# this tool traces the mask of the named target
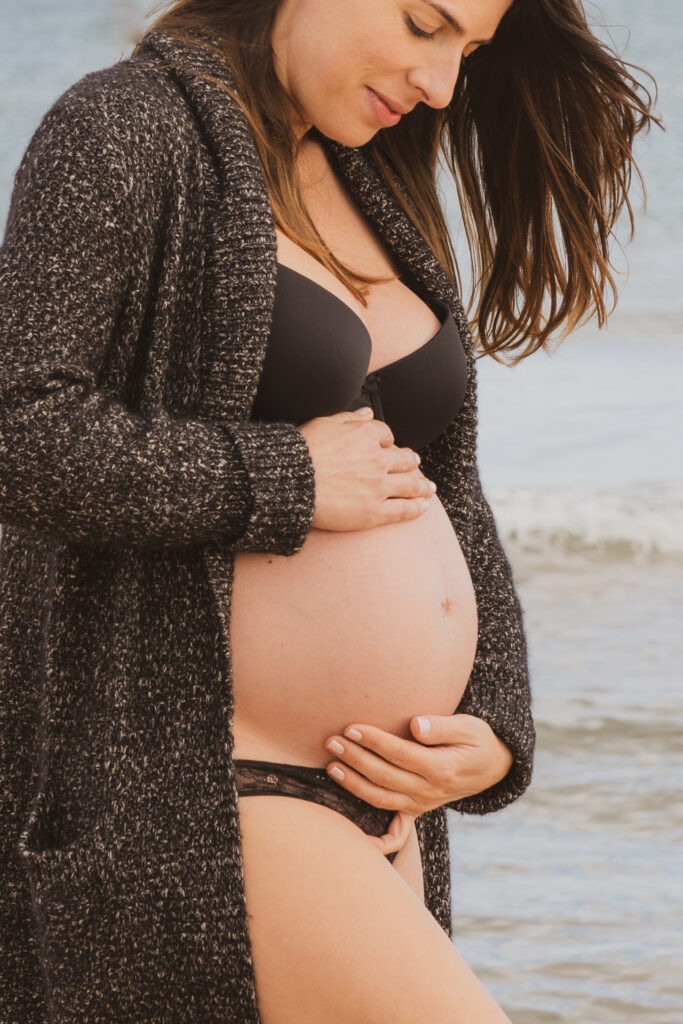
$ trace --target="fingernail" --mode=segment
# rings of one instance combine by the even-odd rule
[[[338,754],[344,754],[344,749],[343,745],[339,742],[335,740],[332,740],[326,743],[326,747],[330,750]]]
[[[336,778],[336,779],[343,780],[345,776],[343,771],[336,766],[331,767],[333,768],[328,769],[329,774]]]
[[[360,731],[354,728],[350,727],[345,731],[344,735],[349,738],[357,742],[362,741],[363,735]]]
[[[431,724],[428,718],[422,717],[417,717],[417,721],[420,734],[428,734],[431,729]]]

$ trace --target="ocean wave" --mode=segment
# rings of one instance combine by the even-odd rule
[[[552,555],[594,554],[619,557],[683,559],[683,481],[670,483],[646,482],[621,488],[610,486],[602,489],[577,485],[560,488],[554,487],[494,488],[486,489],[486,495],[493,510],[501,537],[505,543],[529,554]]]
[[[683,734],[681,730],[682,711],[678,708],[663,709],[655,716],[651,707],[643,708],[640,719],[629,719],[623,716],[596,714],[592,717],[583,716],[570,721],[552,721],[542,715],[535,715],[535,723],[539,747],[556,756],[572,750],[577,751],[583,748],[593,751],[595,757],[638,749],[641,753],[648,750],[659,758],[664,752],[683,756]]]

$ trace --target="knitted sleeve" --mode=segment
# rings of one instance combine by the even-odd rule
[[[459,812],[482,815],[502,808],[519,797],[531,782],[535,741],[535,730],[531,709],[531,696],[523,613],[514,583],[511,567],[502,545],[491,509],[482,491],[479,475],[475,468],[471,572],[478,607],[479,633],[474,665],[465,691],[455,713],[471,714],[485,720],[513,754],[514,761],[507,775],[495,785],[479,793],[448,803],[446,807]]]
[[[102,366],[111,359],[120,323],[126,319],[128,294],[155,273],[168,189],[161,161],[169,158],[167,109],[150,111],[150,98],[141,85],[123,92],[90,84],[94,74],[73,85],[46,114],[32,137],[16,173],[0,260],[0,522],[99,547],[166,548],[208,542],[237,542],[248,550],[293,554],[302,547],[313,518],[314,474],[309,449],[302,434],[290,423],[222,425],[154,409],[144,415],[102,388]]]

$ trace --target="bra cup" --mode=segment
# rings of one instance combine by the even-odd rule
[[[292,422],[298,425],[318,416],[324,416],[346,408],[358,393],[366,374],[371,352],[371,340],[365,325],[347,304],[315,282],[279,263],[270,339],[252,415],[259,420]]]
[[[446,429],[463,402],[467,381],[467,360],[452,313],[444,301],[420,294],[424,290],[410,270],[403,274],[408,284],[438,315],[441,325],[439,331],[421,347],[368,374],[373,342],[363,321],[343,300],[302,273],[279,263],[270,339],[251,417],[268,422],[284,421],[299,425],[311,419],[370,404],[376,416],[390,426],[397,446],[423,447]]]
[[[459,411],[465,396],[467,381],[467,359],[454,321],[450,312],[441,330],[427,345],[412,354],[417,358],[405,360],[377,372],[377,387],[384,420],[391,427],[395,445],[418,450],[443,433]]]

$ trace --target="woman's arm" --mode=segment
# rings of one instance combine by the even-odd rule
[[[123,80],[106,71],[88,76],[73,86],[48,111],[31,140],[16,175],[5,236],[0,255],[0,522],[95,546],[174,547],[210,541],[241,542],[242,549],[292,554],[300,549],[313,523],[314,475],[309,450],[301,433],[291,424],[234,423],[228,426],[171,414],[160,407],[143,416],[98,387],[102,367],[125,312],[134,266],[152,274],[174,143],[166,139],[169,101],[154,83],[138,73]]]
[[[510,564],[502,545],[491,509],[483,493],[476,466],[473,502],[472,564],[470,568],[477,601],[479,621],[479,639],[473,668],[465,691],[455,713],[473,715],[484,720],[509,749],[514,759],[511,768],[503,779],[482,792],[445,804],[449,808],[463,813],[484,814],[500,809],[520,797],[531,781],[535,743],[535,731],[532,715],[527,649],[522,610],[515,586]]]

